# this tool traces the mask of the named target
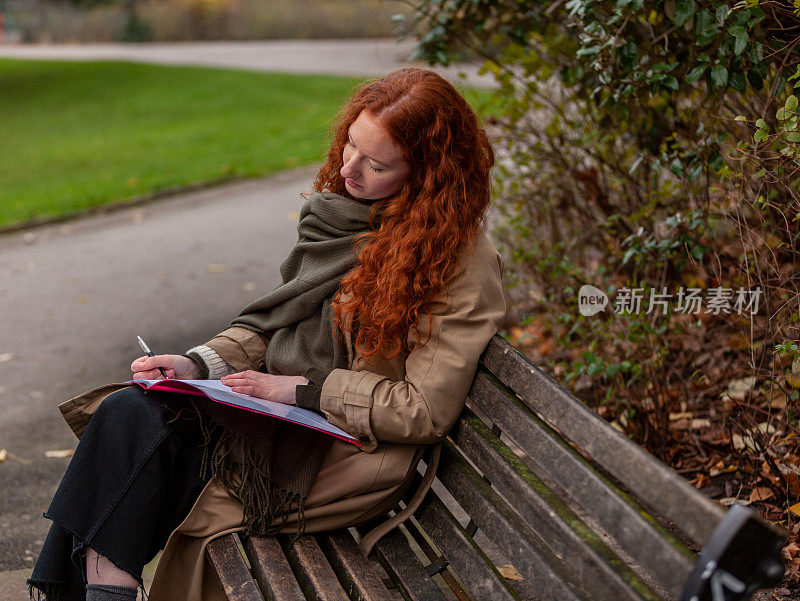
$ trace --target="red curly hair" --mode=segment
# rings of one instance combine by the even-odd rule
[[[381,212],[380,228],[359,236],[356,245],[359,264],[341,280],[333,306],[338,327],[353,334],[354,324],[346,325],[348,315],[357,315],[355,346],[368,363],[378,358],[390,359],[409,351],[408,338],[411,327],[421,341],[418,318],[428,304],[444,290],[449,279],[453,276],[462,251],[480,233],[490,198],[490,170],[494,162],[494,152],[474,112],[453,86],[433,71],[408,67],[360,86],[340,112],[333,130],[331,149],[314,182],[314,191],[328,191],[348,196],[340,171],[343,166],[343,152],[351,125],[363,111],[379,123],[402,149],[410,170],[406,181],[396,193],[373,203],[370,213],[371,221]],[[432,318],[429,314],[427,336],[429,340]]]

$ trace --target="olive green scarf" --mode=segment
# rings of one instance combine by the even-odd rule
[[[271,292],[244,308],[231,325],[248,328],[270,338],[265,359],[268,374],[299,375],[311,367],[327,370],[348,367],[346,353],[334,333],[331,321],[331,302],[342,277],[355,266],[357,259],[354,244],[357,235],[370,230],[369,206],[333,193],[322,192],[311,195],[301,210],[298,228],[298,242],[280,268],[282,283]],[[284,527],[291,512],[298,510],[298,537],[305,530],[304,504],[326,454],[334,439],[328,435],[281,420],[261,416],[195,397],[185,401],[195,410],[188,412],[190,420],[199,418],[204,437],[204,469],[243,505],[243,525],[245,533],[257,535],[274,534]]]
[[[276,289],[245,307],[231,325],[244,327],[271,338],[266,353],[266,371],[271,374],[302,375],[311,365],[326,370],[347,367],[347,358],[343,348],[336,341],[331,321],[331,301],[343,276],[355,266],[357,260],[354,246],[355,236],[370,230],[369,217],[370,206],[333,193],[324,192],[311,195],[301,210],[298,228],[299,240],[280,268],[282,282]]]

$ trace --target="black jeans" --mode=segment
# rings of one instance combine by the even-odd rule
[[[202,437],[196,421],[176,420],[168,424],[162,402],[174,407],[186,401],[181,395],[147,391],[135,386],[115,392],[102,402],[89,422],[48,510],[43,516],[53,521],[28,583],[31,588],[31,596],[56,601],[85,601],[85,547],[90,546],[118,567],[132,575],[142,584],[142,569],[163,547],[169,535],[187,515],[208,479],[200,476],[202,457]]]

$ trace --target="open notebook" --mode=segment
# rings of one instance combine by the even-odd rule
[[[284,420],[323,432],[350,443],[361,446],[353,436],[326,421],[323,417],[312,411],[294,406],[267,400],[235,392],[218,380],[132,380],[128,383],[138,384],[144,388],[166,392],[186,394],[206,397],[216,402]]]

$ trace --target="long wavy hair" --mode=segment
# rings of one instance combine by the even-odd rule
[[[328,191],[348,196],[340,171],[343,165],[343,152],[350,126],[363,111],[380,124],[402,149],[410,170],[406,181],[393,196],[373,202],[370,213],[371,222],[381,213],[379,228],[361,235],[356,242],[359,263],[341,282],[333,304],[337,325],[342,331],[356,332],[354,345],[367,363],[379,358],[390,359],[410,350],[407,341],[412,328],[421,344],[426,344],[431,332],[432,316],[429,312],[427,334],[423,336],[419,328],[419,315],[444,289],[455,272],[461,252],[482,230],[485,213],[490,201],[490,170],[494,162],[494,152],[474,112],[453,86],[433,71],[408,67],[362,85],[342,108],[333,129],[332,142],[327,158],[314,183],[314,191]]]

